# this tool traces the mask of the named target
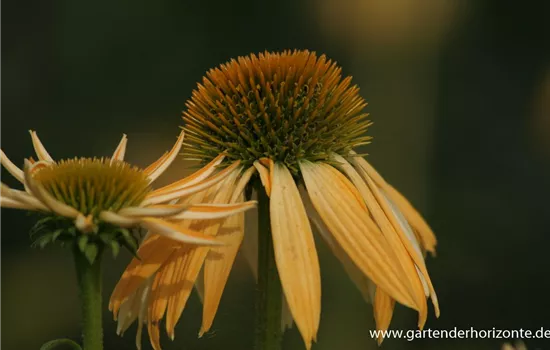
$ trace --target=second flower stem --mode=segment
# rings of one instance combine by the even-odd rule
[[[258,195],[258,282],[256,300],[256,339],[255,350],[280,350],[282,337],[281,317],[282,301],[282,290],[275,260],[270,221],[270,206],[269,198],[262,186],[257,186],[256,188]]]

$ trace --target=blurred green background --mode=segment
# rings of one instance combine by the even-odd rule
[[[550,10],[547,1],[404,0],[158,1],[4,1],[2,11],[2,149],[18,164],[33,154],[28,129],[36,130],[54,158],[111,154],[123,133],[129,134],[128,161],[144,167],[170,147],[177,136],[185,101],[206,70],[236,56],[266,50],[311,49],[337,60],[360,87],[375,125],[369,130],[375,141],[364,149],[377,169],[421,210],[439,237],[438,256],[427,261],[441,303],[442,317],[430,316],[427,327],[441,329],[463,328],[550,329],[549,249],[550,245],[550,90]],[[28,232],[33,220],[20,211],[2,210],[2,337],[3,350],[36,349],[45,341],[58,337],[79,338],[79,312],[72,261],[69,252],[60,248],[30,249]],[[213,330],[202,339],[197,339],[201,311],[198,297],[193,295],[176,330],[176,341],[162,338],[163,349],[252,349],[254,280],[240,257],[229,281]],[[371,311],[325,246],[319,244],[323,277],[323,311],[316,350],[378,348],[367,333],[373,326]],[[380,349],[499,349],[504,340],[388,340]],[[115,335],[115,325],[105,308],[106,349],[134,349],[135,325],[121,338]],[[116,262],[107,258],[104,288],[107,298],[130,257],[122,254]],[[392,324],[393,328],[414,329],[417,315],[399,306]],[[285,334],[284,349],[304,349],[295,328]],[[188,166],[180,159],[163,179],[167,182],[180,176]],[[550,340],[526,340],[529,349],[550,349]],[[2,169],[2,181],[16,187],[16,182]]]

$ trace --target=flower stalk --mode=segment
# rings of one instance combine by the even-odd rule
[[[258,202],[258,281],[256,299],[256,339],[255,350],[280,350],[282,337],[281,317],[282,309],[282,290],[276,264],[270,222],[270,204],[268,195],[262,186],[257,186]]]
[[[103,350],[102,310],[102,296],[101,294],[102,286],[101,263],[102,259],[103,247],[99,244],[97,257],[91,263],[75,243],[74,250],[74,257],[78,283],[82,312],[82,324],[83,350]]]

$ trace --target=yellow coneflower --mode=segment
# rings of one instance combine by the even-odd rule
[[[125,134],[111,158],[78,158],[56,161],[50,156],[34,131],[30,131],[32,141],[38,160],[25,159],[23,171],[19,168],[0,150],[0,162],[24,187],[25,191],[13,189],[2,183],[1,188],[1,206],[39,212],[45,216],[38,224],[35,231],[43,233],[36,241],[41,247],[56,240],[71,244],[75,251],[79,284],[88,290],[83,292],[95,308],[100,306],[100,289],[99,267],[101,254],[105,248],[112,248],[115,256],[122,244],[135,252],[137,241],[130,229],[143,228],[149,230],[149,236],[159,240],[167,239],[194,245],[221,245],[213,236],[179,225],[180,221],[190,218],[199,218],[203,220],[219,219],[239,213],[254,206],[253,201],[231,205],[214,203],[192,205],[177,203],[163,204],[174,200],[187,197],[211,187],[231,176],[238,163],[211,177],[217,166],[223,159],[223,155],[192,175],[167,186],[154,190],[151,185],[171,164],[181,148],[184,134],[183,130],[173,148],[144,170],[123,162],[127,141]],[[84,326],[93,328],[87,339],[85,330],[85,348],[100,349],[101,314],[100,310],[93,310],[95,315],[86,320]]]
[[[123,161],[127,142],[125,134],[111,158],[78,158],[56,161],[50,156],[34,131],[30,131],[33,144],[39,161],[25,159],[24,171],[20,169],[1,152],[1,162],[11,175],[24,185],[25,191],[10,188],[2,183],[2,191],[1,206],[40,212],[49,216],[67,219],[67,230],[61,230],[48,238],[52,240],[63,235],[86,237],[87,244],[80,244],[88,248],[96,241],[107,240],[111,242],[114,238],[94,234],[110,232],[114,228],[129,228],[142,227],[156,234],[162,235],[181,242],[207,245],[220,244],[212,237],[173,223],[188,218],[215,219],[232,215],[252,207],[254,202],[242,203],[236,205],[218,204],[204,204],[192,206],[181,204],[162,204],[194,194],[214,185],[230,174],[237,164],[214,176],[210,176],[223,157],[222,155],[192,176],[153,191],[151,184],[168,168],[179,152],[184,135],[183,130],[173,148],[144,170],[134,167]],[[71,231],[70,225],[76,229]]]
[[[220,154],[226,154],[225,166],[232,167],[231,174],[215,193],[203,194],[229,203],[243,196],[243,189],[258,176],[264,186],[254,186],[258,197],[260,232],[257,238],[244,236],[242,214],[209,228],[210,232],[224,238],[227,246],[194,248],[184,243],[172,243],[170,252],[166,253],[166,243],[149,240],[140,248],[142,260],[131,262],[110,300],[113,311],[119,318],[119,331],[124,331],[139,313],[148,326],[153,348],[159,349],[159,322],[166,313],[166,330],[171,338],[194,282],[203,287],[203,319],[201,334],[210,329],[237,251],[244,239],[250,238],[257,258],[252,260],[259,279],[259,339],[259,348],[264,348],[263,343],[278,343],[278,336],[273,328],[295,322],[308,350],[315,341],[320,319],[321,301],[320,270],[310,220],[341,262],[366,299],[373,303],[374,315],[378,329],[388,329],[396,301],[419,312],[418,326],[423,327],[427,317],[427,298],[431,298],[438,316],[439,310],[436,295],[424,261],[425,252],[434,252],[436,241],[433,233],[421,216],[401,194],[386,182],[364,158],[354,152],[355,147],[368,143],[370,138],[364,135],[370,124],[363,110],[366,105],[349,77],[342,79],[340,68],[331,60],[307,51],[287,51],[240,57],[209,71],[188,102],[183,116],[186,133],[184,156],[206,162],[216,160]],[[130,282],[136,274],[149,280],[143,284]],[[274,297],[279,279],[283,293]],[[226,226],[235,227],[229,234],[222,232]],[[204,276],[197,280],[202,266]]]

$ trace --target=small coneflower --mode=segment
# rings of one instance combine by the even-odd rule
[[[191,176],[164,187],[154,190],[150,184],[161,175],[173,161],[181,148],[184,134],[183,130],[173,148],[144,170],[123,162],[127,141],[125,134],[111,158],[78,158],[56,161],[48,153],[35,132],[31,130],[32,141],[38,160],[25,159],[23,171],[18,167],[1,151],[1,164],[24,186],[24,190],[13,189],[2,183],[1,188],[1,206],[39,212],[44,216],[37,224],[34,231],[40,233],[35,242],[42,247],[51,242],[60,241],[73,247],[79,282],[83,298],[84,326],[84,348],[99,349],[101,345],[101,323],[100,264],[102,252],[110,247],[115,255],[123,245],[135,253],[138,239],[133,229],[142,228],[148,229],[152,237],[159,236],[192,245],[215,245],[220,244],[213,236],[181,226],[179,222],[187,218],[216,219],[239,213],[255,205],[251,202],[233,205],[221,204],[205,204],[195,205],[164,203],[189,196],[215,185],[229,175],[229,171],[212,176],[215,164],[210,164]]]
[[[370,139],[365,133],[370,124],[363,110],[366,104],[349,77],[342,79],[340,68],[331,60],[307,51],[287,51],[240,57],[209,71],[188,102],[183,116],[186,135],[184,154],[187,158],[215,163],[223,153],[227,158],[219,165],[232,172],[216,191],[202,193],[206,197],[230,203],[242,197],[244,188],[254,189],[259,201],[259,237],[244,232],[242,214],[208,227],[209,232],[228,244],[220,247],[195,247],[179,242],[170,243],[148,240],[140,247],[142,261],[133,260],[112,295],[111,307],[119,319],[120,331],[124,331],[138,314],[148,326],[153,348],[159,349],[159,323],[166,313],[166,330],[173,339],[174,329],[194,284],[201,286],[203,305],[202,334],[210,329],[237,251],[241,245],[252,249],[252,263],[258,279],[258,316],[257,349],[278,349],[282,327],[295,322],[308,350],[316,338],[321,314],[321,276],[311,223],[313,223],[368,301],[372,302],[377,329],[387,329],[390,323],[396,301],[419,312],[418,326],[422,328],[427,318],[427,299],[431,298],[438,316],[439,310],[436,295],[424,261],[426,251],[433,252],[437,240],[421,216],[401,194],[386,182],[366,160],[354,151],[356,147],[369,143]],[[147,279],[147,283],[135,283],[135,276]],[[202,225],[198,220],[193,225]]]

